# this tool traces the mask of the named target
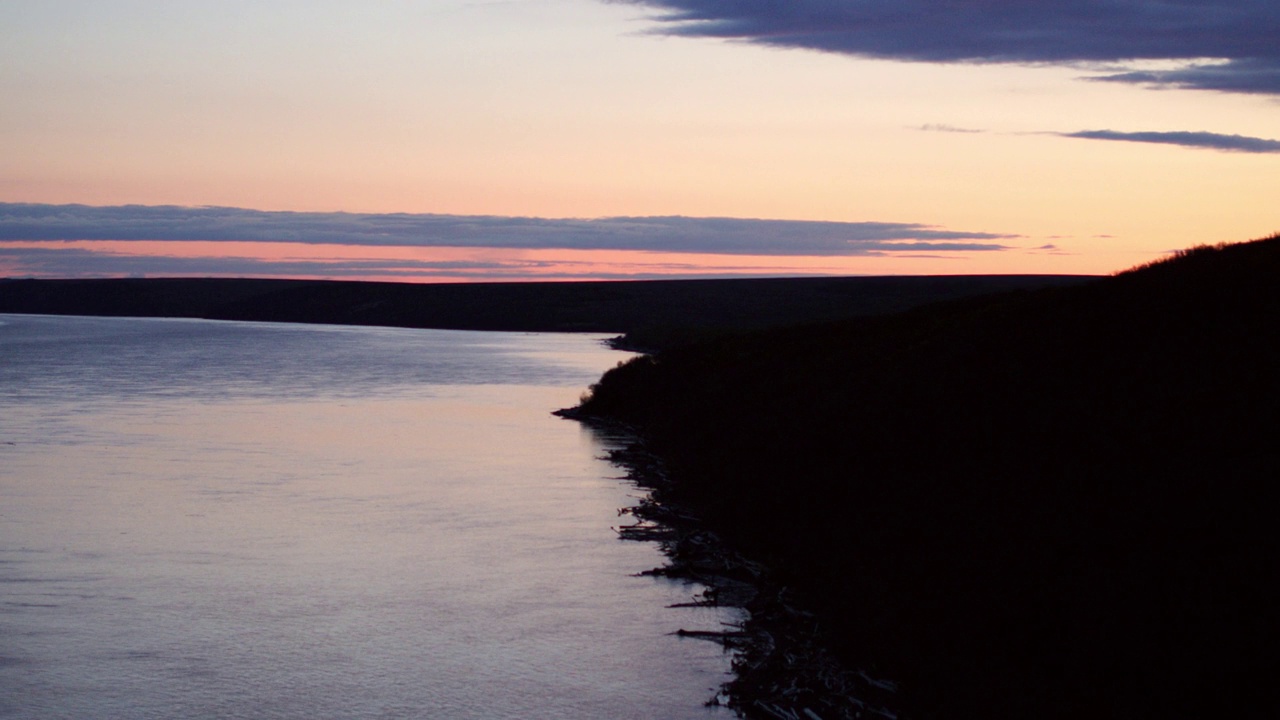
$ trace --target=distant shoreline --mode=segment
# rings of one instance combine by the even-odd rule
[[[622,345],[630,349],[653,350],[731,332],[897,312],[930,303],[977,295],[1085,283],[1096,277],[1063,275],[959,275],[760,279],[434,284],[231,278],[14,279],[0,280],[0,312],[66,315],[166,317],[474,330],[615,333],[625,336]]]

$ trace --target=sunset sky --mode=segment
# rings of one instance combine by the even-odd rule
[[[0,277],[243,275],[442,281],[816,274],[1108,273],[1196,244],[1253,239],[1280,231],[1280,7],[1275,0],[655,0],[366,1],[0,0]]]

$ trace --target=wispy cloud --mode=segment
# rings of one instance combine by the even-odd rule
[[[929,132],[953,133],[966,134],[976,134],[985,133],[985,130],[960,127],[946,124],[934,123],[928,123],[918,127],[919,130]]]
[[[1204,148],[1230,152],[1251,153],[1280,153],[1280,141],[1269,139],[1229,134],[1178,131],[1172,132],[1123,132],[1108,130],[1096,130],[1060,134],[1064,137],[1148,143],[1166,144],[1197,148]]]
[[[271,212],[221,207],[44,205],[0,203],[0,241],[124,240],[209,241],[244,241],[378,246],[651,251],[655,252],[782,256],[858,256],[921,251],[964,252],[1009,250],[997,241],[1013,238],[1008,234],[952,230],[919,223],[883,222],[824,222],[722,218],[661,217],[622,217],[595,219],[554,219],[485,216]]]
[[[1269,57],[1249,57],[1229,60],[1225,62],[1209,62],[1193,63],[1181,68],[1159,71],[1129,71],[1086,78],[1097,81],[1136,84],[1159,88],[1184,89],[1204,89],[1238,93],[1271,95],[1280,94],[1280,61],[1274,55]],[[1272,33],[1278,32],[1273,26]]]
[[[1066,256],[1074,254],[1065,250],[1058,245],[1053,243],[1048,243],[1034,248],[1030,248],[1029,252],[1033,253],[1058,256]]]
[[[1280,94],[1280,4],[1271,0],[1123,0],[974,0],[963,2],[880,0],[788,0],[784,3],[755,0],[623,0],[630,3],[661,9],[662,32],[677,35],[733,39],[771,46],[803,48],[867,57],[928,62],[1093,63],[1128,63],[1139,60],[1186,60],[1187,67],[1161,72],[1117,72],[1103,77],[1108,81],[1245,93]]]

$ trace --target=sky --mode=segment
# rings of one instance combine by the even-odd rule
[[[0,0],[0,277],[197,276],[320,277],[409,281],[550,280],[834,274],[1110,273],[1198,244],[1248,240],[1280,232],[1280,4],[1272,0],[405,0],[219,0]]]

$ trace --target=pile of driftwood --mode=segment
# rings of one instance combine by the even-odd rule
[[[618,512],[634,521],[615,528],[621,539],[659,542],[669,564],[643,573],[699,584],[704,588],[689,602],[676,605],[728,607],[742,610],[743,621],[718,629],[680,629],[677,636],[716,641],[731,653],[734,676],[708,704],[728,706],[743,717],[788,720],[827,720],[865,718],[896,718],[897,695],[894,683],[845,667],[823,647],[821,628],[812,614],[805,611],[789,591],[772,580],[768,568],[733,551],[716,534],[703,528],[694,512],[666,501],[670,481],[659,460],[632,436],[623,448],[610,451],[608,459],[626,470],[628,479],[647,492],[637,505]],[[614,428],[610,439],[623,438]]]

